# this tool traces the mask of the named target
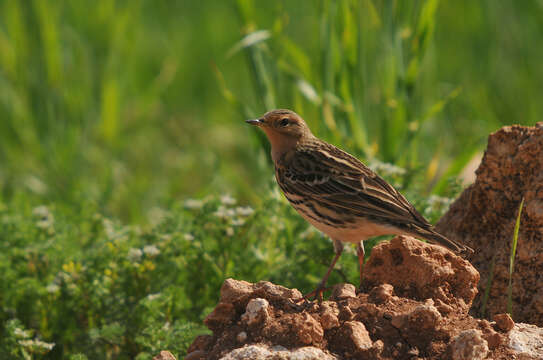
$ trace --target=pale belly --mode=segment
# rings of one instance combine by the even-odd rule
[[[304,212],[297,209],[299,214],[312,225],[322,232],[330,237],[330,238],[344,242],[357,243],[372,237],[384,235],[399,235],[405,233],[401,230],[392,226],[388,226],[372,223],[363,218],[361,218],[355,222],[347,225],[345,227],[333,226],[319,222],[304,214]],[[302,205],[298,205],[298,207],[302,207],[302,210],[311,211]]]

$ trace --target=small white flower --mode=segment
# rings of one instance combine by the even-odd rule
[[[38,206],[33,209],[32,214],[37,217],[45,218],[49,216],[50,214],[49,209],[44,205],[40,205],[42,206]]]
[[[226,219],[233,218],[235,215],[235,210],[233,209],[226,208],[226,207],[222,205],[215,211],[214,215],[222,219]]]
[[[29,188],[33,192],[41,195],[45,194],[48,190],[48,186],[43,181],[38,178],[33,176],[30,176],[23,180],[24,185]]]
[[[236,199],[231,196],[232,195],[227,194],[222,196],[221,195],[220,201],[225,205],[233,205],[236,203]]]
[[[51,227],[52,227],[53,223],[51,220],[52,219],[43,219],[45,220],[40,220],[36,222],[36,226],[41,229],[47,229]]]
[[[145,298],[149,301],[152,301],[160,297],[161,295],[160,293],[156,293],[154,294],[150,294]]]
[[[245,220],[240,218],[236,218],[238,219],[233,219],[231,222],[232,225],[235,226],[242,226],[245,222]]]
[[[143,254],[143,253],[140,249],[136,248],[131,248],[128,252],[127,258],[128,256],[129,261],[134,262],[138,262],[140,261]]]
[[[249,206],[244,206],[246,207],[237,207],[235,210],[238,216],[249,216],[253,214],[254,213],[254,209]]]
[[[102,222],[107,238],[111,240],[114,240],[117,236],[114,225],[112,221],[106,218],[104,218]]]
[[[228,237],[232,237],[234,234],[234,229],[232,227],[228,227],[227,229],[226,227],[226,234]]]
[[[53,294],[58,292],[60,288],[57,284],[51,283],[53,284],[49,284],[46,288],[46,291],[49,293]]]
[[[167,217],[168,213],[167,211],[161,208],[157,207],[153,207],[148,211],[147,215],[151,224],[155,226],[161,224],[164,220]]]
[[[146,245],[145,247],[144,245],[143,251],[147,256],[154,257],[161,253],[160,252],[160,251],[156,245]]]
[[[202,208],[204,203],[202,200],[192,199],[187,199],[184,203],[184,207],[188,209],[198,209]]]
[[[385,163],[377,160],[373,160],[370,165],[369,167],[373,170],[378,173],[385,174],[391,176],[400,176],[405,174],[406,170],[402,168],[395,165],[389,163]]]
[[[29,338],[31,335],[32,337],[32,332],[29,330],[24,330],[19,328],[15,328],[14,331],[14,335],[19,338]]]
[[[194,240],[194,236],[192,234],[188,233],[187,233],[183,235],[185,240],[188,241],[192,241]]]
[[[55,345],[55,343],[48,343],[35,339],[37,340],[19,340],[18,342],[21,346],[29,348],[36,348],[45,350],[50,351]]]
[[[53,215],[46,206],[42,205],[42,206],[35,207],[32,212],[33,215],[38,219],[36,223],[37,228],[46,229],[53,227],[54,223],[54,217]]]

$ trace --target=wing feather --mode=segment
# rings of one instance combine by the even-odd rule
[[[332,209],[347,210],[358,216],[364,217],[388,224],[395,224],[402,226],[414,225],[425,228],[431,226],[403,196],[390,185],[357,159],[352,156],[329,144],[320,143],[312,147],[306,147],[297,151],[291,159],[277,168],[277,175],[283,191],[292,194],[317,201],[322,205]]]

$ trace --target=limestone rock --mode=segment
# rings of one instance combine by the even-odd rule
[[[469,329],[462,332],[453,339],[451,345],[452,360],[482,360],[486,358],[489,351],[487,342],[483,339],[481,331],[473,329]]]

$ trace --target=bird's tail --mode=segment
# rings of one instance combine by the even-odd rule
[[[449,239],[435,231],[432,227],[428,229],[419,229],[415,235],[431,242],[445,247],[456,253],[468,255],[474,252],[472,248]]]

